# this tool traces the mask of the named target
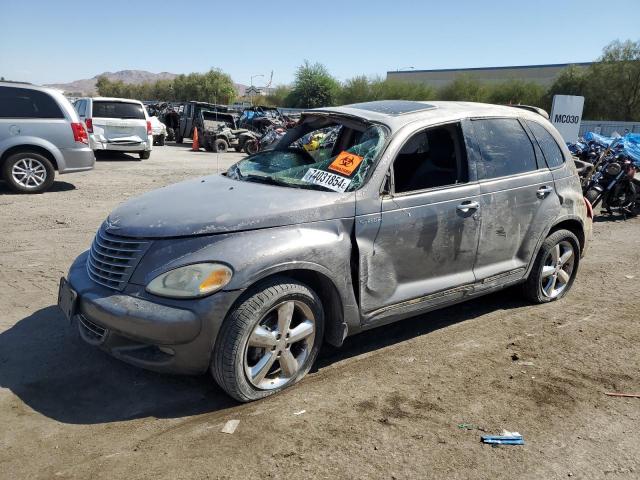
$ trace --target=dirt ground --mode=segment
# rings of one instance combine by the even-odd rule
[[[228,398],[209,377],[180,377],[155,374],[126,365],[83,343],[55,306],[58,280],[78,254],[87,249],[98,226],[118,203],[150,189],[222,169],[240,157],[236,154],[193,153],[184,146],[156,147],[150,159],[140,162],[131,157],[101,158],[94,171],[60,177],[50,192],[34,196],[13,195],[0,184],[0,479],[113,479],[318,478],[587,479],[640,478],[640,399],[604,396],[609,391],[640,393],[640,219],[597,221],[594,239],[571,293],[563,301],[543,306],[529,306],[510,290],[350,338],[342,349],[325,349],[312,373],[296,387],[263,401],[241,406]],[[480,443],[481,434],[499,434],[504,429],[523,433],[526,445],[494,448]],[[219,432],[230,418],[241,422],[233,435]]]

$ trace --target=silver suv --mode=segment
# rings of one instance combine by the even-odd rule
[[[296,383],[309,371],[323,341],[339,347],[348,335],[519,284],[525,296],[535,303],[557,301],[569,292],[591,235],[592,221],[571,156],[557,131],[542,114],[514,107],[452,102],[383,101],[306,111],[297,126],[287,132],[275,147],[246,157],[223,174],[194,179],[144,194],[119,206],[101,226],[89,251],[78,257],[59,286],[59,304],[69,319],[76,319],[82,338],[123,360],[142,367],[171,372],[200,373],[210,369],[217,382],[234,398],[245,401],[261,398]]]
[[[54,181],[55,169],[60,174],[90,170],[94,167],[95,157],[89,146],[87,133],[69,101],[57,90],[20,83],[0,82],[0,166],[1,176],[12,190],[23,193],[39,193],[48,189]]]

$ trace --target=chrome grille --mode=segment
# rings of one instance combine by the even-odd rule
[[[87,262],[87,270],[90,278],[95,282],[109,288],[120,291],[124,289],[140,259],[149,246],[151,242],[142,240],[114,235],[107,232],[102,226],[94,238]]]

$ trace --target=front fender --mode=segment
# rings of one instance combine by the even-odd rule
[[[45,149],[53,155],[57,164],[58,170],[64,170],[66,166],[64,159],[64,157],[59,149],[52,143],[44,138],[29,136],[22,136],[19,135],[15,136],[11,136],[0,142],[0,155],[3,155],[7,151],[15,147],[23,147],[36,146]]]
[[[156,240],[139,264],[129,282],[140,285],[146,285],[158,275],[184,265],[202,262],[220,262],[229,265],[234,271],[233,278],[224,290],[244,290],[268,276],[289,271],[311,271],[319,273],[331,281],[341,299],[343,317],[351,333],[359,327],[359,314],[351,277],[351,259],[352,251],[351,234],[354,220],[349,218],[232,233],[179,239]]]

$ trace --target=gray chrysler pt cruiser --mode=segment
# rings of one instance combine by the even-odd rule
[[[244,158],[222,174],[186,181],[150,192],[118,206],[99,229],[90,249],[78,257],[60,283],[58,302],[65,315],[76,323],[84,340],[131,364],[160,371],[195,374],[210,370],[221,387],[237,400],[250,402],[295,384],[309,371],[323,342],[339,346],[349,335],[518,284],[526,297],[537,304],[558,300],[570,290],[591,234],[591,209],[583,198],[572,157],[543,111],[532,108],[453,102],[380,101],[307,111],[275,147]]]

